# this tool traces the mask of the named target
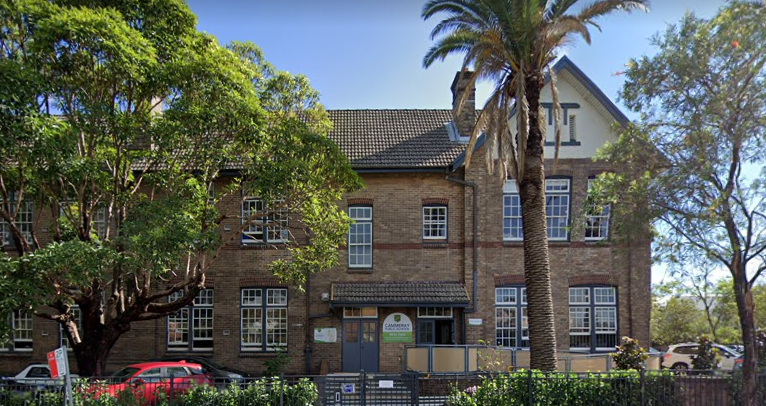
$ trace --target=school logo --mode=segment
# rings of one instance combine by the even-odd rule
[[[395,314],[394,317],[394,321],[396,322],[400,322],[401,320],[401,315],[397,314]]]

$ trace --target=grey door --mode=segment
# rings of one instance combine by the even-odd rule
[[[377,320],[351,319],[347,319],[343,321],[343,328],[342,363],[344,372],[358,372],[362,370],[366,372],[378,372],[378,343]]]

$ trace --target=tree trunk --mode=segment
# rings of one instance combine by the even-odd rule
[[[745,351],[742,368],[742,377],[741,406],[756,406],[757,376],[757,367],[755,319],[754,304],[752,292],[748,283],[744,264],[739,260],[735,260],[732,264],[731,272],[734,279],[734,290],[742,333],[743,344]]]
[[[539,106],[540,92],[544,84],[542,75],[535,72],[526,77],[526,92],[529,108],[529,134],[525,158],[524,173],[520,183],[520,197],[522,209],[524,266],[529,310],[530,368],[546,371],[556,371],[556,343],[547,234],[545,190],[545,176],[542,133],[539,118]]]
[[[106,367],[108,356],[121,335],[130,330],[128,325],[128,329],[120,328],[103,329],[99,332],[92,331],[85,335],[86,339],[79,344],[75,345],[74,349],[79,375],[85,377],[105,377],[107,371]]]

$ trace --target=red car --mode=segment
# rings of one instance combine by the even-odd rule
[[[112,374],[106,383],[93,391],[97,398],[107,394],[116,397],[131,396],[150,405],[155,403],[158,397],[169,397],[172,389],[174,396],[190,391],[193,387],[202,385],[209,386],[213,385],[213,379],[211,375],[204,372],[200,364],[182,362],[149,362],[130,365]]]

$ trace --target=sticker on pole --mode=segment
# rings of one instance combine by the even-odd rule
[[[351,383],[347,384],[343,384],[342,387],[342,392],[345,394],[354,394],[355,392],[355,384]]]
[[[56,379],[64,376],[68,374],[66,358],[66,352],[63,346],[51,352],[47,353],[47,359],[48,365],[50,369],[52,379]]]

